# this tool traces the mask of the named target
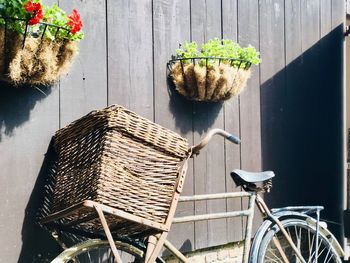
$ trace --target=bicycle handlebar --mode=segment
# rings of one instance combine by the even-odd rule
[[[225,131],[221,129],[211,129],[201,141],[200,143],[192,147],[192,155],[200,153],[198,152],[207,145],[214,135],[220,135],[230,141],[236,144],[240,144],[240,139],[236,136]]]

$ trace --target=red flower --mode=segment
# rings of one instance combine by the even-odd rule
[[[31,18],[28,22],[29,25],[34,25],[40,22],[40,21],[43,17],[43,12],[42,7],[40,3],[34,3],[30,0],[28,2],[28,3],[23,5],[26,11],[31,14]]]
[[[74,34],[75,34],[81,30],[83,26],[80,16],[76,9],[74,9],[71,15],[68,16],[69,18],[68,24],[71,28],[71,33]]]

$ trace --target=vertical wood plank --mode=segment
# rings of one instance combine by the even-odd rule
[[[154,89],[155,121],[161,125],[179,133],[186,137],[191,145],[193,144],[192,127],[192,102],[184,98],[176,93],[171,85],[167,86],[167,72],[166,65],[180,43],[190,40],[190,6],[188,0],[178,0],[174,1],[158,0],[153,1],[153,24],[154,40],[153,44],[154,60]],[[190,251],[194,249],[194,222],[173,225],[169,235],[169,240],[177,247],[184,251]],[[190,160],[184,188],[182,194],[185,195],[192,195],[194,186],[193,181],[193,162]],[[178,205],[176,216],[194,215],[194,202],[187,202]]]
[[[79,54],[73,66],[67,75],[61,78],[60,85],[60,116],[61,126],[63,126],[95,109],[107,106],[107,76],[106,61],[107,57],[106,46],[106,9],[105,0],[90,1],[84,0],[73,0],[71,1],[59,1],[60,7],[64,9],[69,14],[73,8],[79,10],[84,25],[83,29],[85,33],[85,39],[79,44],[80,50]]]
[[[259,79],[259,68],[252,66],[252,76],[249,81],[247,87],[240,96],[240,120],[241,138],[242,142],[241,147],[241,163],[243,169],[254,170],[261,170],[261,158],[260,119],[260,102]],[[238,0],[238,41],[243,46],[250,44],[259,49],[259,5],[253,0]]]
[[[344,153],[344,148],[346,144],[345,136],[344,121],[343,117],[344,115],[344,67],[343,61],[344,57],[344,39],[343,34],[344,30],[345,10],[345,2],[341,0],[332,0],[332,33],[329,39],[329,51],[332,52],[332,57],[328,59],[332,66],[328,73],[330,76],[330,87],[332,87],[332,96],[330,97],[328,102],[332,113],[327,116],[331,127],[338,127],[328,131],[328,136],[332,136],[335,139],[330,146],[332,150],[332,161],[328,163],[333,163],[331,170],[327,170],[333,174],[332,189],[332,196],[326,200],[332,208],[328,212],[328,217],[337,221],[341,221],[343,216],[344,202],[344,164],[345,160]],[[337,237],[342,241],[344,236],[341,227],[337,226],[333,226],[331,228]]]
[[[261,171],[261,138],[260,105],[259,73],[259,67],[252,66],[252,75],[245,90],[240,94],[240,123],[241,145],[241,168],[246,170],[255,171]],[[253,0],[238,0],[238,41],[242,47],[250,44],[259,50],[259,5]],[[254,219],[254,226],[259,225],[260,219],[259,214],[256,210],[256,215]],[[247,204],[245,200],[242,205],[247,206]]]
[[[330,183],[323,180],[319,180],[316,185],[323,193],[321,201],[325,207],[325,211],[324,215],[330,220],[338,221],[342,216],[342,212],[343,208],[341,203],[342,197],[341,190],[343,170],[338,165],[337,169],[335,163],[341,164],[341,158],[339,151],[342,144],[340,137],[344,135],[339,124],[342,114],[342,106],[339,104],[343,97],[342,93],[343,89],[342,84],[342,74],[343,52],[342,54],[343,31],[342,24],[332,31],[332,13],[338,8],[331,5],[337,1],[325,0],[327,1],[320,1],[320,22],[319,43],[318,70],[319,82],[323,84],[316,86],[319,94],[317,101],[318,112],[324,111],[324,114],[319,114],[315,117],[315,121],[326,123],[329,129],[323,129],[317,134],[318,146],[317,150],[319,162],[325,164],[314,172],[323,178],[327,178],[331,173],[334,178]],[[336,16],[339,22],[344,15],[342,12]],[[330,138],[335,136],[336,140],[323,140],[323,138]],[[339,227],[332,229],[335,233],[339,234]],[[339,190],[333,191],[329,191],[330,188]],[[330,87],[332,87],[332,92],[328,92]],[[326,97],[320,94],[328,94]],[[334,158],[330,163],[330,159]]]
[[[326,36],[331,30],[332,26],[332,11],[331,13],[332,7],[332,1],[330,0],[322,0],[324,1],[320,1],[320,37],[322,38]]]
[[[320,31],[320,4],[319,0],[308,1],[306,0],[302,0],[301,3],[301,12],[302,34],[302,48],[303,52],[307,51],[309,49],[315,44],[316,44],[319,39]]]
[[[260,74],[261,78],[261,84],[262,112],[262,117],[266,120],[263,124],[262,129],[268,138],[264,137],[264,148],[275,145],[279,147],[280,143],[283,143],[283,126],[284,80],[284,73],[279,74],[284,67],[285,63],[284,56],[284,5],[283,1],[277,0],[264,0],[260,2],[260,48],[262,61]],[[282,154],[273,149],[274,154],[273,161],[276,158],[283,158]]]
[[[275,181],[279,180],[285,172],[283,164],[286,162],[284,151],[287,147],[285,139],[285,75],[284,71],[285,61],[285,54],[284,41],[285,35],[284,28],[285,24],[284,9],[284,1],[276,0],[263,0],[260,5],[260,48],[262,61],[260,75],[261,73],[261,117],[265,121],[262,122],[263,154],[264,169],[273,170],[277,173]],[[288,191],[279,187],[274,187],[273,191],[277,190]],[[270,196],[266,194],[268,201]]]
[[[345,12],[345,1],[339,0],[332,0],[331,12],[332,22],[332,27],[333,29],[338,27],[339,26],[343,26],[343,25],[345,18],[344,16]]]
[[[297,172],[297,158],[301,155],[296,152],[299,148],[293,146],[299,143],[299,138],[295,128],[298,127],[297,121],[300,120],[298,112],[297,114],[299,101],[303,95],[303,81],[300,75],[303,70],[302,64],[303,60],[301,56],[302,52],[302,37],[301,0],[285,0],[285,62],[286,66],[285,71],[285,85],[283,93],[284,97],[283,114],[284,122],[283,139],[285,143],[279,146],[279,153],[283,152],[280,163],[274,161],[275,154],[271,155],[269,163],[276,163],[271,169],[276,169],[276,177],[274,180],[274,187],[271,194],[267,195],[267,199],[272,206],[287,205],[289,196],[293,195],[295,185],[290,188],[290,183],[298,184],[298,180],[294,178],[302,174]],[[270,151],[267,151],[262,154],[269,156]],[[274,141],[269,140],[266,147]],[[287,143],[293,140],[293,144]],[[295,203],[293,200],[289,203]]]
[[[237,7],[237,0],[232,1],[222,1],[222,20],[223,39],[230,39],[237,41],[238,36],[237,33],[238,26]],[[235,145],[225,140],[225,157],[226,165],[225,163],[226,185],[226,191],[230,192],[233,191],[241,191],[241,189],[236,187],[230,175],[230,171],[234,169],[240,168],[240,145]],[[239,104],[239,97],[235,97],[225,102],[224,109],[224,120],[225,130],[236,135],[240,136]],[[232,218],[227,220],[227,238],[229,242],[242,240],[242,218]],[[227,202],[227,210],[230,211],[241,210],[241,199],[229,199]]]
[[[299,58],[301,54],[302,50],[302,38],[301,31],[302,33],[301,16],[301,0],[286,0],[285,3],[285,39],[286,67],[295,60]]]
[[[295,105],[296,109],[300,109],[295,112],[295,116],[300,116],[301,113],[304,117],[297,121],[297,127],[302,128],[304,131],[294,131],[300,139],[300,147],[303,147],[304,156],[299,156],[297,160],[300,166],[303,167],[303,173],[311,175],[303,179],[303,184],[300,188],[305,192],[316,184],[312,175],[318,174],[322,175],[322,169],[317,164],[323,152],[320,142],[320,133],[315,133],[312,127],[317,127],[320,120],[322,124],[322,118],[320,114],[322,107],[320,104],[320,97],[323,84],[320,88],[318,72],[319,74],[320,50],[319,40],[320,36],[320,1],[316,0],[312,1],[301,0],[301,7],[302,41],[302,61],[304,69],[301,73],[302,85],[303,89],[299,91],[299,99]],[[305,195],[300,195],[297,197],[293,198],[295,202],[304,203]],[[308,201],[310,204],[317,197],[310,197]],[[315,158],[305,159],[305,156],[311,156],[314,155]],[[294,153],[299,151],[296,147]],[[303,175],[298,175],[300,180]]]
[[[215,138],[201,154],[194,161],[195,194],[221,192],[225,192],[225,169],[224,142],[223,138]],[[201,44],[210,39],[216,37],[220,38],[222,34],[221,21],[221,1],[217,0],[209,1],[191,1],[192,39],[198,43]],[[203,135],[211,128],[215,127],[220,128],[224,128],[223,110],[221,104],[203,103],[194,103],[193,125],[194,129],[194,143],[198,142]],[[208,222],[199,222],[195,223],[195,235],[196,248],[199,248],[226,243],[226,220],[212,220]],[[196,214],[217,212],[226,210],[226,202],[222,200],[202,202],[196,202],[195,207]]]
[[[139,1],[135,0],[130,1],[118,0],[107,0],[108,26],[108,103],[112,104],[116,103],[126,107],[149,119],[153,120],[154,116],[153,95],[154,95],[153,86],[153,61],[152,38],[152,0]]]

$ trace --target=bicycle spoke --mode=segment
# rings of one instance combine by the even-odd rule
[[[316,248],[312,253],[311,258],[310,256],[309,262],[312,262],[313,257],[315,256],[316,250]],[[322,244],[322,242],[319,242],[318,248],[318,252],[319,251]],[[317,258],[319,258],[320,254],[319,254]]]
[[[114,260],[114,256],[111,249],[108,249],[108,255],[109,261],[110,263],[114,263],[115,259]]]
[[[286,230],[289,236],[292,236],[290,232],[289,228],[286,228]]]
[[[329,247],[325,260],[326,262],[324,263],[328,263],[330,259],[331,259],[333,258],[331,256],[330,258],[328,261],[326,261],[330,253],[330,247]]]
[[[308,229],[308,238],[309,252],[309,257],[308,258],[310,259],[311,256],[313,243],[310,243],[311,239],[310,241],[310,236],[311,232],[310,234],[310,229]],[[307,261],[309,262],[309,260]]]
[[[325,236],[321,233],[319,237],[319,242],[317,246],[318,253],[316,256],[316,231],[314,227],[301,219],[292,219],[284,221],[284,227],[288,235],[292,240],[299,252],[307,263],[315,263],[317,258],[317,263],[341,263],[341,260],[337,253],[333,248],[332,245]],[[297,256],[295,251],[291,246],[286,237],[278,227],[271,227],[269,231],[265,236],[264,243],[261,247],[262,251],[258,254],[260,259],[258,262],[264,262],[278,263],[283,262],[300,263],[300,260]],[[275,239],[279,241],[277,243]],[[282,249],[283,253],[280,253]]]
[[[264,260],[268,262],[268,260],[272,261],[278,263],[282,262],[283,263],[283,261],[274,254],[277,259],[277,260],[272,258],[268,256],[265,257],[267,260]]]
[[[326,249],[326,247],[324,247],[321,251],[321,253],[319,250],[318,255],[317,259],[319,259]],[[330,251],[330,248],[329,249]]]
[[[301,230],[303,229],[299,228],[299,234],[297,236],[297,247],[300,252],[301,252]],[[300,261],[296,256],[296,262],[300,262]]]
[[[90,262],[92,262],[91,255],[92,254],[88,253],[88,257]]]
[[[311,263],[312,256],[313,246],[314,248],[315,235],[313,234],[312,236],[311,247],[309,247],[309,261],[307,261]],[[310,229],[308,230],[311,235],[310,231]]]
[[[334,256],[333,254],[327,262],[324,263],[328,263]]]
[[[269,259],[273,260],[275,262],[282,262],[283,263],[283,260],[274,253],[272,249],[268,251],[270,252],[268,253],[273,254],[271,255],[275,257],[273,258],[275,258],[279,261],[276,261],[276,260],[269,257]]]
[[[298,234],[297,228],[298,227],[294,226],[294,232],[296,240],[298,240],[298,237],[297,232]]]
[[[278,238],[279,237],[275,236],[273,238],[273,242],[278,251],[282,258],[284,263],[289,263],[289,261],[284,250],[283,249],[281,243]],[[284,236],[281,237],[284,238]]]

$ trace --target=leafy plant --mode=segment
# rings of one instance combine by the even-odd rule
[[[261,62],[260,55],[253,46],[249,45],[243,49],[238,43],[228,39],[221,40],[217,38],[214,38],[201,45],[201,51],[198,50],[198,46],[196,42],[185,43],[178,49],[176,51],[178,58],[181,58],[186,64],[190,62],[189,58],[201,58],[200,63],[202,66],[207,65],[212,66],[219,63],[219,58],[222,63],[230,64],[230,65],[238,67],[239,66],[244,67],[253,64],[257,65]]]
[[[180,48],[176,50],[177,55],[182,58],[189,58],[198,57],[200,53],[199,53],[198,49],[197,44],[196,42],[192,42],[188,43],[189,42],[184,42],[184,44],[179,46],[181,47]],[[191,60],[185,60],[185,62],[189,62]]]
[[[254,46],[249,45],[245,48],[242,48],[240,51],[239,56],[242,60],[250,62],[252,64],[256,65],[262,62],[261,61],[259,54],[256,50]]]
[[[26,24],[28,32],[35,36],[43,34],[44,31],[44,37],[45,37],[51,40],[60,39],[66,39],[74,41],[84,39],[84,34],[82,30],[82,23],[80,16],[75,9],[72,14],[68,16],[65,11],[60,8],[55,4],[51,6],[43,5],[41,0],[0,0],[0,26],[4,26],[6,19],[8,28],[9,29],[23,35],[25,34]],[[50,24],[47,26],[44,24]]]

